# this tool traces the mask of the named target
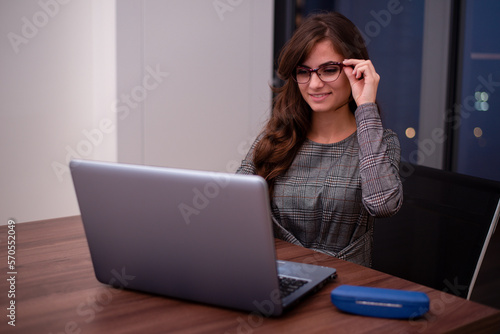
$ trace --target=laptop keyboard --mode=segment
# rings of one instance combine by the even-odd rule
[[[289,295],[298,289],[306,283],[309,281],[290,277],[282,276],[278,276],[279,277],[280,293],[282,298],[283,298]]]

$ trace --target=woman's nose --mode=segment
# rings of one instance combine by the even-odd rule
[[[319,78],[319,74],[317,72],[313,72],[312,74],[311,72],[311,77],[310,79],[309,86],[313,88],[317,87],[321,87],[324,85],[323,81]]]

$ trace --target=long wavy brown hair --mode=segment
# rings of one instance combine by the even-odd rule
[[[298,85],[293,79],[293,73],[298,65],[302,64],[310,53],[316,43],[326,40],[331,40],[336,52],[341,54],[344,58],[369,59],[367,50],[362,36],[356,26],[342,14],[332,12],[309,16],[299,27],[282,49],[278,59],[278,69],[277,73],[280,79],[284,81],[284,85],[273,89],[275,93],[274,105],[271,116],[263,130],[259,141],[255,146],[253,158],[257,174],[265,178],[268,184],[270,196],[273,196],[276,178],[286,173],[306,138],[311,125],[312,110],[302,97]],[[353,99],[349,104],[350,111],[355,112],[356,104]]]

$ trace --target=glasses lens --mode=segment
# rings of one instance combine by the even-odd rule
[[[332,82],[338,79],[342,70],[342,66],[338,64],[327,64],[317,69],[313,70],[303,67],[297,67],[295,73],[295,79],[299,84],[303,84],[308,83],[311,77],[312,72],[316,72],[320,79],[324,82]]]
[[[341,72],[341,67],[338,65],[331,64],[320,68],[318,71],[318,73],[321,79],[325,82],[331,82],[336,80],[339,76]]]
[[[310,74],[309,70],[304,68],[298,67],[296,70],[295,77],[297,82],[300,83],[306,83],[308,82],[310,78]]]

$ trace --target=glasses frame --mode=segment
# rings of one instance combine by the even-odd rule
[[[312,69],[306,66],[297,66],[295,70],[292,75],[292,79],[299,84],[308,84],[310,81],[312,77],[312,73],[316,73],[318,77],[322,82],[326,83],[330,83],[336,81],[340,76],[342,72],[344,65],[344,63],[331,61],[325,64],[320,65],[318,68]],[[340,67],[340,70],[338,75],[335,79],[330,81],[326,81],[322,79],[320,74],[318,71],[326,67],[331,66],[331,65],[335,65]],[[309,79],[305,82],[298,82],[296,77],[297,73],[297,69],[302,69],[308,71],[309,75]]]

